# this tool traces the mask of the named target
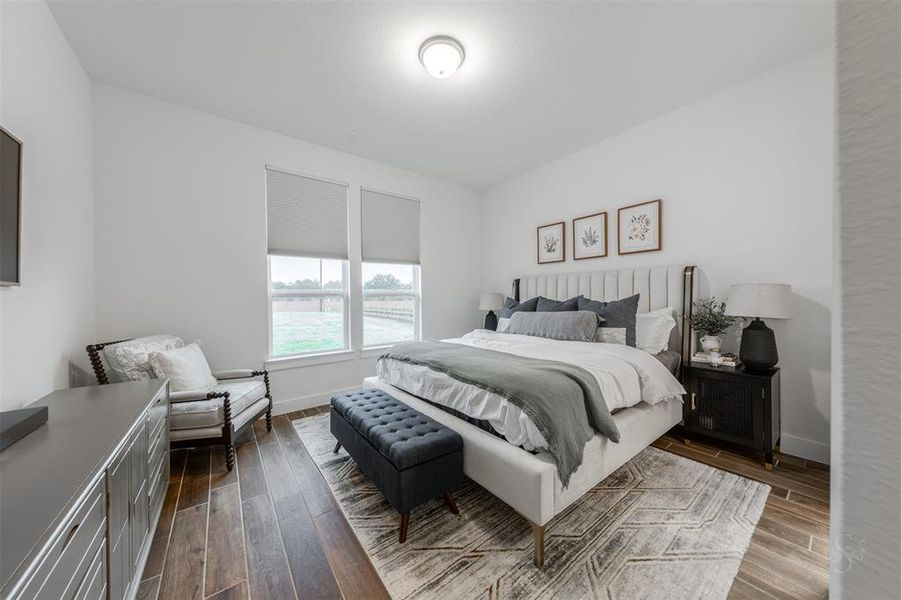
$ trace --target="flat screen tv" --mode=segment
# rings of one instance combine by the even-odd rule
[[[21,231],[21,204],[22,142],[0,126],[0,286],[21,285],[20,267]]]

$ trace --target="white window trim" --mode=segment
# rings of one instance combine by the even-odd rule
[[[311,366],[357,360],[360,353],[354,350],[341,350],[337,351],[320,352],[313,354],[293,355],[284,357],[272,358],[265,361],[265,366],[267,370],[275,372],[276,371],[287,370]]]
[[[421,341],[421,298],[420,275],[420,265],[414,264],[409,264],[413,269],[413,280],[412,290],[392,290],[380,291],[376,290],[368,291],[362,288],[365,282],[361,283],[361,295],[364,302],[367,295],[378,296],[386,296],[413,297],[414,305],[414,334],[413,341]],[[366,346],[365,340],[361,349],[361,358],[368,358],[377,355],[384,350],[404,341],[399,340],[392,342]],[[364,262],[361,264],[383,264],[375,262]],[[365,325],[363,325],[363,341],[365,338]],[[361,315],[365,319],[365,314]]]
[[[291,290],[274,292],[272,288],[271,273],[271,255],[267,255],[268,323],[268,357],[265,364],[268,369],[271,365],[274,371],[299,366],[335,362],[354,359],[357,352],[351,348],[349,274],[349,260],[342,260],[342,278],[343,290]],[[280,296],[287,297],[316,298],[341,297],[343,301],[343,347],[324,351],[319,350],[302,353],[278,356],[273,356],[273,299]],[[336,260],[336,259],[313,257],[297,257],[318,260]]]

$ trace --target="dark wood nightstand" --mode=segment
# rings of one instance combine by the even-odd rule
[[[687,444],[693,436],[705,436],[732,443],[764,454],[765,468],[772,471],[774,464],[773,450],[778,451],[780,436],[780,368],[775,368],[765,372],[746,371],[744,366],[733,368],[692,365],[688,368],[688,400],[684,406],[684,421]]]

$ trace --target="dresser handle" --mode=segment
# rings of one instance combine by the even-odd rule
[[[74,536],[80,525],[80,523],[73,525],[69,531],[65,540],[61,547],[60,552],[62,553],[66,548],[69,544]]]
[[[691,395],[691,411],[696,411],[696,393],[693,392]]]

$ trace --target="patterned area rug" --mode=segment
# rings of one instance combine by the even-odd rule
[[[588,598],[631,599],[726,598],[770,491],[768,486],[649,446],[548,524],[544,570],[533,567],[530,523],[471,480],[454,493],[461,514],[452,515],[441,500],[430,501],[413,511],[407,543],[397,543],[399,517],[343,450],[334,455],[327,414],[293,422],[393,598],[513,598],[517,599]]]

